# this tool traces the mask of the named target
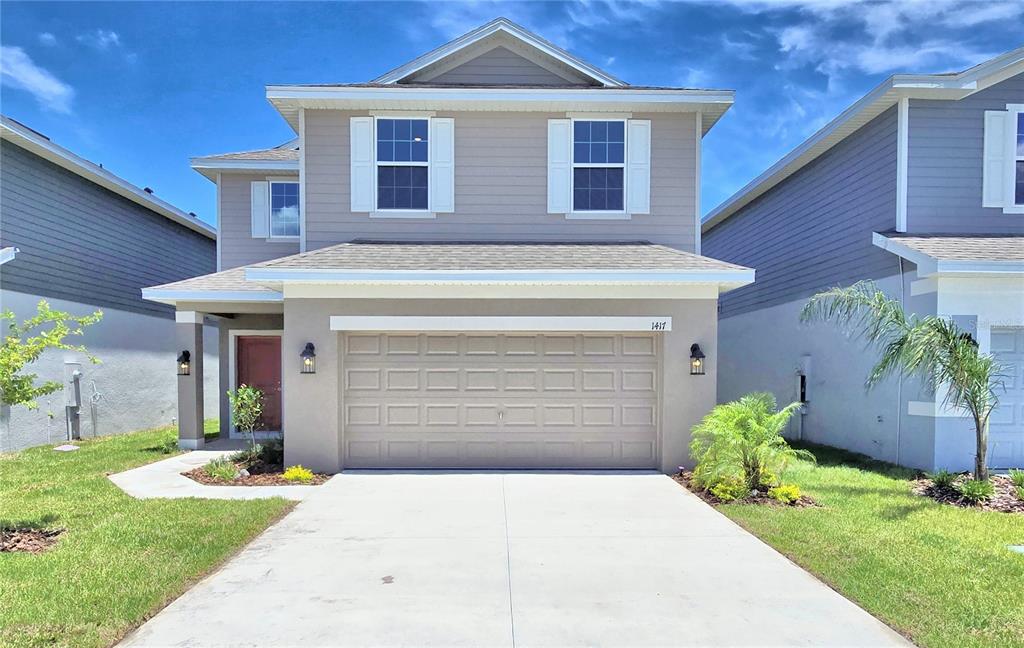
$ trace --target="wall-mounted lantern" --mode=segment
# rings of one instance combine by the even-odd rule
[[[301,374],[316,374],[316,359],[315,348],[313,342],[307,342],[303,350],[300,354],[301,362]]]
[[[177,358],[177,374],[180,376],[186,376],[190,375],[190,352],[187,350],[183,350]]]
[[[706,357],[698,343],[691,344],[690,353],[690,375],[705,375],[705,366],[704,361]]]

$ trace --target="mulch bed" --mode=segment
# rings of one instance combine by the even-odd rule
[[[258,463],[246,468],[248,475],[243,475],[231,480],[218,479],[207,474],[202,466],[182,474],[195,481],[206,485],[249,486],[270,486],[319,485],[325,483],[332,475],[320,473],[314,473],[312,481],[306,483],[286,481],[282,476],[284,467],[280,465]]]
[[[743,499],[727,501],[720,499],[709,491],[700,488],[693,484],[692,471],[683,471],[673,476],[674,480],[709,504],[715,506],[728,503],[736,503],[801,508],[822,506],[808,496],[802,494],[796,502],[788,504],[769,496],[766,491],[759,491]]]
[[[928,497],[942,503],[968,508],[975,508],[984,510],[1011,513],[1024,514],[1024,500],[1019,499],[1016,494],[1014,484],[1009,477],[1001,475],[993,475],[989,477],[994,487],[994,494],[989,500],[975,504],[963,498],[955,488],[949,487],[944,488],[935,485],[931,479],[923,478],[915,480],[912,485],[913,492],[919,495]],[[971,476],[965,473],[962,478],[967,479]]]
[[[45,552],[55,545],[66,529],[13,529],[5,528],[0,530],[0,552],[20,552],[37,554]]]

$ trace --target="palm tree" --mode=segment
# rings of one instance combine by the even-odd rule
[[[920,375],[933,392],[945,387],[944,406],[952,409],[967,410],[973,420],[976,436],[975,479],[988,480],[987,455],[989,416],[998,404],[997,389],[1002,387],[1000,367],[990,355],[980,353],[977,343],[971,335],[958,327],[951,319],[935,316],[907,315],[898,301],[888,297],[869,281],[863,281],[846,288],[833,288],[813,296],[801,311],[801,321],[832,320],[860,333],[869,344],[878,348],[882,354],[867,378],[866,384],[869,389],[891,375]]]

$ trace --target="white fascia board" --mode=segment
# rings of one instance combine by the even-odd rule
[[[489,331],[544,332],[664,332],[672,330],[672,318],[667,316],[644,316],[638,317],[616,316],[433,316],[330,316],[330,327],[331,331]]]
[[[938,275],[948,276],[953,275],[969,276],[974,275],[990,275],[1011,276],[1024,275],[1024,262],[1018,261],[984,260],[944,260],[936,258],[902,244],[896,239],[890,238],[878,233],[873,233],[872,241],[875,246],[897,255],[917,265],[917,275],[922,278]]]
[[[191,158],[190,165],[193,169],[234,170],[249,170],[290,171],[298,173],[300,166],[299,161],[261,160],[209,160],[201,158]]]
[[[282,293],[274,291],[206,291],[184,290],[167,290],[148,288],[142,288],[142,296],[145,300],[174,305],[178,302],[235,302],[258,303],[272,303],[284,301]]]
[[[875,246],[894,254],[909,261],[917,266],[917,275],[922,278],[933,274],[937,271],[937,259],[900,243],[897,239],[889,238],[876,232],[872,234],[872,242]]]
[[[98,165],[91,162],[54,143],[46,138],[4,117],[0,122],[0,139],[7,140],[87,180],[188,228],[212,239],[216,239],[216,230],[211,226],[181,210],[167,202],[122,179]]]
[[[753,283],[755,271],[751,269],[701,271],[697,270],[685,271],[602,271],[598,270],[564,271],[514,271],[467,270],[461,271],[422,271],[283,269],[265,268],[246,268],[245,273],[246,280],[262,282],[292,281],[308,283],[329,282],[386,283],[494,283],[593,284],[602,283],[625,284],[671,283],[730,284]]]
[[[624,82],[574,56],[562,49],[504,18],[498,18],[451,41],[375,79],[375,83],[395,83],[498,32],[504,33],[540,51],[598,82],[604,85],[616,87],[626,85]]]
[[[14,260],[15,257],[20,250],[15,247],[5,247],[0,250],[0,266],[10,261]]]

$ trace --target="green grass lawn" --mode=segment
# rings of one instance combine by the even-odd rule
[[[251,501],[185,500],[134,500],[108,481],[107,475],[168,457],[159,449],[174,433],[173,429],[166,428],[80,442],[81,449],[71,453],[54,452],[48,446],[0,456],[0,525],[58,527],[68,529],[54,549],[44,554],[0,553],[0,646],[108,646],[173,599],[290,509],[291,504],[281,499]]]
[[[930,648],[979,646],[1024,647],[1024,556],[1007,550],[1008,544],[1024,544],[1024,516],[965,509],[939,504],[909,492],[913,472],[829,448],[806,446],[819,458],[818,468],[801,461],[786,474],[786,480],[798,483],[803,491],[822,504],[823,508],[782,508],[734,504],[719,507],[722,512],[918,644]]]

